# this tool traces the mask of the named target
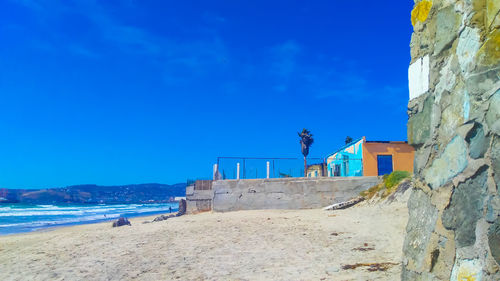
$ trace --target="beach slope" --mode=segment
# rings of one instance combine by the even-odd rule
[[[49,231],[14,235],[0,237],[0,280],[400,280],[400,275],[404,232],[408,216],[406,201],[387,204],[363,204],[343,210],[330,211],[318,210],[273,210],[243,211],[227,213],[205,213],[174,218],[164,221],[144,224],[143,221],[153,218],[136,218],[131,220],[132,226],[112,228],[110,222],[61,228]]]

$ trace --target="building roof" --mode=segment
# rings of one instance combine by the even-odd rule
[[[339,149],[334,152],[327,155],[326,158],[327,158],[343,150],[348,147],[353,145],[359,141],[363,139],[365,139],[365,142],[368,143],[392,143],[396,144],[409,143],[406,141],[368,141],[364,138],[366,137],[361,137],[343,146]]]
[[[362,138],[359,138],[343,146],[339,149],[332,153],[328,154],[326,158],[327,158],[340,151],[352,145],[353,145],[364,138],[365,137],[360,137]]]
[[[367,143],[397,143],[395,144],[409,143],[406,141],[364,141]]]
[[[308,163],[307,168],[319,166],[321,167],[325,165],[325,163],[317,163],[313,164],[309,164]]]

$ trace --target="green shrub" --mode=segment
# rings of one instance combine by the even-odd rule
[[[403,180],[411,177],[411,173],[410,173],[406,171],[393,171],[391,174],[384,178],[384,183],[387,189],[388,188],[389,189],[395,186],[396,186]]]

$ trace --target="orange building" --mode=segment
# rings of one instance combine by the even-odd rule
[[[413,173],[414,148],[403,141],[367,141],[365,136],[350,143],[333,153],[327,156],[327,166],[328,176],[339,176],[343,177],[356,176],[378,176],[391,173],[393,171],[407,171]]]
[[[385,171],[407,171],[413,173],[414,155],[415,149],[406,142],[402,141],[366,141],[366,137],[363,137],[364,141],[362,150],[363,174],[365,176],[376,176],[385,174]],[[387,165],[387,167],[379,167],[382,165]]]

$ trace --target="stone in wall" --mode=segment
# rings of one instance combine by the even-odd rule
[[[445,49],[449,49],[449,47],[457,37],[461,21],[461,17],[459,13],[455,10],[454,6],[451,5],[447,7],[440,10],[437,14],[436,33],[436,37],[434,49],[434,55],[441,53]]]
[[[495,137],[495,139],[493,143],[491,151],[491,155],[492,167],[495,172],[494,177],[496,184],[497,193],[499,193],[500,194],[500,147],[500,139],[499,137]]]
[[[458,185],[454,191],[449,206],[443,211],[442,218],[443,224],[445,228],[454,230],[456,243],[457,247],[463,247],[473,245],[476,239],[475,232],[475,228],[477,221],[483,216],[483,208],[487,190],[486,188],[487,172],[485,169],[476,177],[469,179],[465,182]]]
[[[414,29],[410,43],[411,53],[409,76],[410,100],[408,106],[408,141],[416,148],[415,161],[415,187],[409,202],[409,219],[404,247],[404,262],[401,278],[405,280],[500,280],[500,74],[500,0],[416,0],[410,19]]]
[[[487,113],[486,114],[486,123],[490,129],[491,130],[496,134],[500,134],[500,91],[499,89],[490,99],[489,108]]]
[[[429,96],[423,103],[423,107],[410,117],[408,124],[408,139],[410,144],[415,145],[419,145],[425,143],[431,135],[431,116],[432,112],[433,100]]]
[[[492,255],[497,263],[500,264],[500,219],[497,217],[493,224],[490,227],[488,235],[488,240]]]
[[[449,142],[441,155],[435,159],[432,163],[423,173],[424,178],[431,188],[436,189],[443,185],[461,172],[466,168],[468,163],[467,158],[467,149],[466,142],[459,136],[457,136]]]
[[[434,230],[438,214],[436,208],[432,206],[430,198],[421,190],[417,190],[412,193],[408,205],[410,214],[410,218],[406,228],[407,234],[404,245],[404,251],[406,254],[406,258],[405,262],[407,267],[415,271],[422,268],[425,257],[424,253],[427,248],[431,234]]]
[[[486,137],[482,125],[477,123],[473,129],[469,132],[469,134],[466,139],[469,144],[469,153],[471,158],[476,159],[484,157],[489,145],[489,137]]]

